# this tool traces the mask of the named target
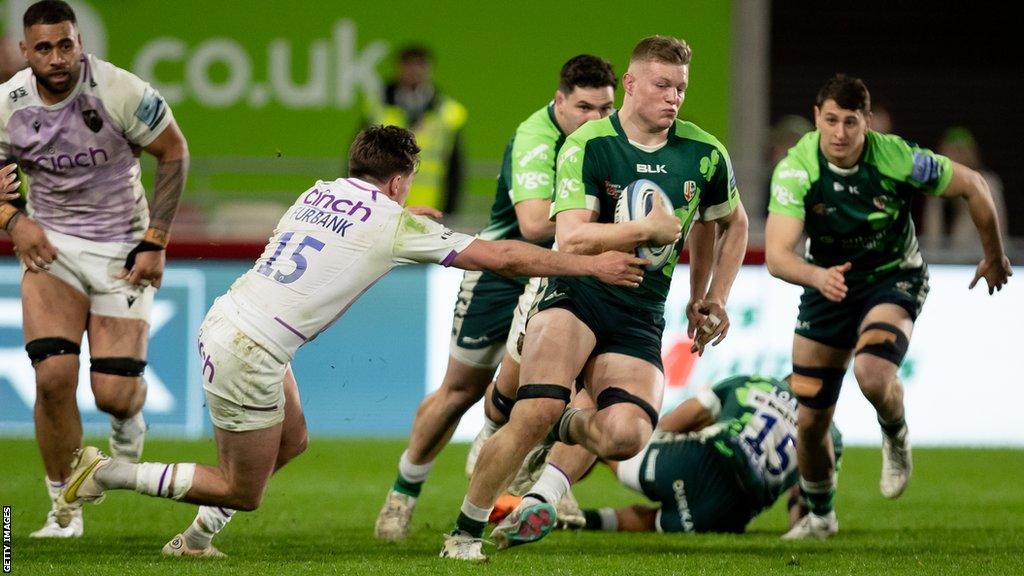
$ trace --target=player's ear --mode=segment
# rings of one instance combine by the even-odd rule
[[[820,109],[816,104],[813,108],[813,116],[815,124],[816,125],[817,125],[820,119],[821,111]]]
[[[864,115],[866,129],[870,130],[872,125],[873,116],[873,112],[867,111]]]
[[[626,94],[632,95],[635,86],[636,78],[631,72],[627,72],[623,74],[622,83],[623,89]]]

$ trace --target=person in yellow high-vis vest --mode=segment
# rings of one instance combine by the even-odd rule
[[[394,125],[412,130],[421,149],[419,169],[408,199],[410,205],[430,206],[451,215],[456,209],[463,182],[463,166],[461,132],[467,120],[467,110],[462,104],[440,93],[432,82],[432,56],[427,48],[420,46],[409,46],[399,50],[397,76],[386,87],[381,101],[367,101],[366,124]]]

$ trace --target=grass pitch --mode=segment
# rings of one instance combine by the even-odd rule
[[[12,506],[12,574],[160,575],[271,574],[426,574],[627,575],[672,574],[688,575],[947,574],[1024,574],[1024,450],[916,449],[914,479],[900,500],[884,501],[877,489],[880,460],[879,450],[851,448],[845,452],[837,505],[841,528],[838,536],[827,542],[782,543],[778,537],[787,527],[782,501],[753,522],[746,535],[680,535],[556,532],[540,543],[500,552],[490,549],[491,561],[476,566],[437,558],[444,532],[451,529],[467,483],[461,472],[467,446],[454,444],[441,455],[418,503],[411,538],[403,544],[377,542],[372,535],[374,519],[393,480],[403,441],[312,439],[309,450],[272,480],[261,510],[237,515],[215,542],[230,558],[220,561],[170,559],[159,556],[160,547],[194,518],[195,507],[127,492],[111,493],[103,504],[85,509],[85,537],[74,541],[32,540],[27,535],[40,526],[47,510],[40,457],[32,440],[4,439],[0,441],[0,504]],[[606,469],[597,470],[575,490],[583,506],[627,504],[643,500],[619,487]],[[214,461],[214,443],[150,440],[145,448],[147,461]]]

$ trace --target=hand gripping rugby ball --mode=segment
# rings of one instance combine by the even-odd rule
[[[643,219],[654,208],[654,195],[661,195],[663,209],[669,214],[673,214],[672,203],[669,197],[658,184],[646,179],[638,179],[627,186],[620,194],[615,207],[614,220],[617,223]],[[658,247],[640,246],[636,248],[635,252],[638,257],[649,260],[650,264],[645,266],[645,270],[652,271],[661,269],[669,260],[673,251],[673,244]]]

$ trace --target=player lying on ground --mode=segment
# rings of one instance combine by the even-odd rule
[[[806,511],[798,498],[796,448],[797,402],[786,381],[759,376],[735,376],[719,382],[681,404],[663,417],[648,446],[633,458],[621,462],[607,461],[623,485],[661,503],[659,507],[637,505],[615,509],[583,510],[586,529],[614,531],[705,532],[742,532],[754,517],[769,507],[786,491],[790,491],[790,518],[793,525]],[[544,504],[529,511],[510,515],[494,531],[500,545],[511,546],[535,541],[547,534],[557,520],[549,504]],[[540,521],[541,530],[520,530],[529,517]],[[833,425],[831,437],[837,454],[841,453],[841,436]],[[574,401],[574,407],[593,405],[582,393]]]
[[[215,507],[223,516],[197,519],[188,533],[174,538],[164,549],[168,554],[219,555],[209,542],[234,509],[253,510],[259,506],[271,474],[305,449],[307,436],[297,385],[288,364],[298,348],[329,327],[364,292],[391,269],[402,264],[435,263],[469,269],[490,269],[514,276],[589,275],[622,287],[638,287],[645,261],[618,251],[589,256],[558,253],[517,241],[486,241],[448,230],[436,222],[403,209],[420,151],[411,132],[394,126],[375,126],[362,131],[351,148],[349,162],[351,177],[328,182],[321,181],[302,194],[282,218],[262,257],[212,307],[200,329],[198,346],[207,403],[214,426],[219,458],[216,466],[187,463],[129,463],[110,459],[91,446],[77,453],[72,475],[57,501],[61,507],[100,501],[107,490],[133,489],[141,493]]]

